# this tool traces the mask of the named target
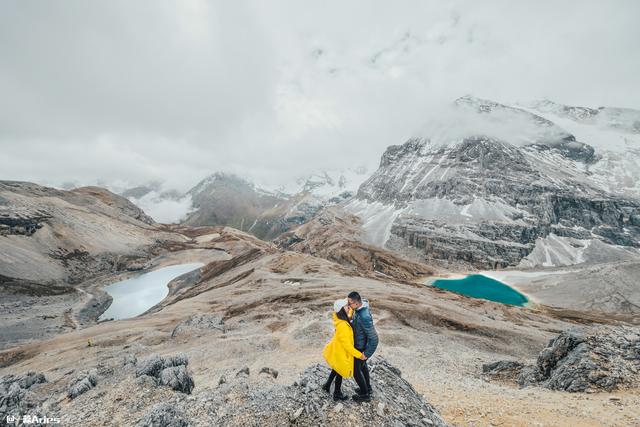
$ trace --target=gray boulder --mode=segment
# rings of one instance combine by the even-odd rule
[[[601,326],[592,328],[578,327],[569,328],[549,342],[548,346],[540,352],[535,365],[523,365],[516,362],[504,361],[483,365],[483,371],[490,376],[509,376],[516,379],[520,386],[538,385],[551,389],[572,392],[584,392],[590,390],[597,390],[611,391],[620,387],[637,387],[640,383],[640,328],[624,326]]]
[[[31,371],[21,375],[9,375],[0,377],[0,423],[4,423],[8,416],[13,416],[20,417],[25,414],[40,414],[38,407],[39,403],[36,399],[32,389],[39,384],[48,382],[43,374]]]
[[[195,386],[194,381],[190,373],[184,365],[170,367],[165,369],[160,373],[159,382],[160,385],[168,386],[175,390],[183,393],[190,394]]]
[[[188,359],[186,355],[182,353],[176,355],[163,357],[157,355],[153,355],[137,364],[136,372],[136,376],[146,375],[158,378],[162,370],[171,367],[188,365]]]
[[[138,363],[136,370],[136,377],[147,376],[153,378],[156,384],[168,386],[177,391],[190,394],[195,386],[192,375],[187,368],[188,363],[188,359],[185,354],[181,353],[173,356],[162,357],[158,355],[154,355]]]
[[[74,399],[80,395],[85,393],[97,385],[98,381],[98,376],[96,370],[91,370],[86,376],[82,376],[75,379],[70,386],[67,394],[69,398]]]

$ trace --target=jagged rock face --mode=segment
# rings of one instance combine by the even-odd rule
[[[389,147],[383,155],[378,169],[359,189],[355,200],[344,205],[348,211],[362,217],[370,242],[431,261],[460,262],[480,268],[497,268],[517,265],[532,252],[536,244],[547,245],[549,236],[560,238],[561,250],[573,253],[576,260],[580,258],[576,253],[594,238],[606,244],[640,248],[640,199],[609,192],[594,179],[589,169],[597,157],[593,147],[581,142],[553,123],[529,112],[487,101],[463,97],[458,103],[475,114],[492,122],[512,117],[533,125],[525,140],[503,140],[493,136],[474,135],[448,141],[414,138],[402,145]],[[559,261],[550,259],[542,262],[556,265]]]
[[[632,327],[614,327],[605,326],[593,328],[571,328],[564,331],[549,343],[548,347],[542,350],[535,365],[526,366],[518,362],[510,361],[502,361],[484,365],[483,371],[492,376],[517,378],[517,382],[522,386],[539,385],[547,388],[572,392],[582,392],[590,390],[604,390],[609,391],[622,387],[638,387],[640,383],[640,329]]]

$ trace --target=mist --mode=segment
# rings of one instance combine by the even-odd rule
[[[545,98],[571,105],[640,108],[640,56],[638,52],[640,3],[633,1],[527,1],[451,2],[431,1],[373,2],[369,1],[308,3],[290,1],[266,2],[181,1],[41,2],[20,0],[2,2],[0,17],[0,165],[1,179],[24,180],[55,186],[99,184],[116,190],[155,181],[165,190],[185,191],[216,170],[234,173],[265,186],[280,186],[314,170],[364,166],[374,171],[385,148],[418,134],[458,97],[468,94],[504,103]],[[164,219],[187,210],[186,203],[170,202],[155,213]]]

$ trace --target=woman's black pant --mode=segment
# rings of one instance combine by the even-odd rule
[[[358,385],[360,394],[369,394],[371,390],[369,372],[366,360],[362,360],[358,358],[354,358],[354,379]]]
[[[335,383],[334,394],[341,394],[342,376],[338,374],[335,370],[332,370],[330,374],[329,378],[327,382],[329,388],[334,379],[335,379]]]

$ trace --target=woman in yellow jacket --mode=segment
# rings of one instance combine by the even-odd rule
[[[335,328],[335,333],[332,339],[325,347],[323,351],[324,358],[332,369],[330,376],[322,388],[329,394],[331,383],[335,380],[335,384],[333,396],[334,400],[346,400],[348,397],[341,392],[342,379],[352,377],[354,366],[354,358],[359,358],[364,360],[364,355],[354,347],[354,337],[348,314],[348,303],[346,299],[336,300],[334,306],[333,321]]]

